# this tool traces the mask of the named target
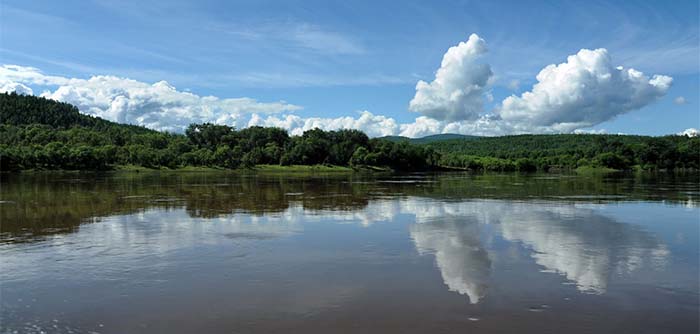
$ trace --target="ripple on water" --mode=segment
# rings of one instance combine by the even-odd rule
[[[546,304],[541,304],[543,305],[536,306],[532,306],[528,308],[528,311],[537,313],[542,312],[550,308],[550,306]]]

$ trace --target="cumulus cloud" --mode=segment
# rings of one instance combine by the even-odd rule
[[[619,115],[645,107],[666,94],[672,83],[672,78],[664,75],[648,76],[637,70],[614,65],[606,49],[582,50],[568,57],[566,63],[548,65],[540,71],[536,78],[537,82],[530,90],[518,96],[514,95],[506,98],[493,110],[484,113],[484,100],[490,97],[488,88],[494,77],[488,64],[479,63],[478,59],[487,52],[484,40],[472,33],[468,41],[450,48],[444,56],[434,81],[429,83],[420,80],[416,86],[416,93],[409,105],[409,111],[423,113],[414,123],[400,125],[401,134],[412,137],[440,133],[460,133],[478,135],[493,135],[535,133],[590,133],[595,131],[585,129],[612,119]],[[520,81],[511,80],[507,86],[512,90],[519,90]],[[685,99],[679,96],[675,103],[685,103]]]
[[[300,135],[305,131],[317,128],[325,130],[356,129],[366,133],[371,137],[377,137],[397,134],[399,126],[393,118],[373,114],[367,111],[362,111],[358,118],[349,117],[327,118],[312,117],[310,118],[303,118],[296,115],[286,115],[282,117],[270,116],[266,118],[261,117],[257,114],[253,115],[248,123],[248,126],[269,126],[282,128],[287,130],[293,135]]]
[[[424,116],[417,117],[412,123],[398,123],[394,118],[374,114],[368,111],[361,111],[359,117],[351,117],[347,116],[334,118],[322,118],[316,117],[306,118],[295,115],[275,115],[264,117],[253,114],[246,126],[260,126],[277,127],[285,129],[292,135],[300,135],[305,131],[317,128],[325,130],[354,129],[362,131],[372,137],[378,137],[394,135],[399,135],[412,138],[444,133],[460,133],[487,136],[502,135],[512,133],[513,129],[506,124],[491,117],[482,117],[473,122],[448,122],[440,121]]]
[[[672,78],[664,75],[655,75],[650,78],[640,71],[613,66],[611,59],[606,49],[593,50],[583,49],[567,58],[567,62],[556,65],[552,64],[544,68],[536,77],[538,82],[531,91],[526,92],[519,96],[510,96],[503,101],[501,107],[495,111],[503,120],[512,124],[516,129],[531,130],[538,130],[538,127],[547,127],[559,132],[570,132],[579,128],[588,127],[604,122],[624,113],[644,107],[665,95],[672,83]]]
[[[14,91],[21,89],[30,94],[32,90],[25,85],[57,87],[54,91],[47,90],[40,96],[76,105],[81,112],[121,123],[135,124],[158,130],[181,131],[190,123],[209,122],[239,126],[244,126],[248,117],[253,114],[288,112],[301,109],[301,107],[281,101],[269,103],[260,102],[250,98],[220,98],[213,96],[201,96],[188,92],[180,91],[163,80],[152,84],[114,76],[94,76],[88,79],[69,78],[45,75],[35,68],[12,65],[4,65],[0,70],[0,85],[4,89],[14,87]]]
[[[440,68],[436,72],[435,79],[429,83],[421,80],[417,83],[415,95],[409,104],[409,111],[420,113],[431,118],[442,121],[476,120],[483,110],[484,99],[493,75],[489,65],[477,62],[480,56],[487,52],[485,41],[476,34],[472,34],[466,42],[461,42],[456,46],[452,47],[444,54]]]
[[[678,105],[682,105],[687,104],[687,100],[682,96],[678,96],[673,100],[674,104]]]
[[[43,92],[42,96],[76,105],[81,112],[124,123],[136,124],[159,130],[180,131],[190,123],[210,122],[241,127],[258,125],[285,128],[294,136],[317,127],[324,130],[358,129],[373,137],[392,135],[415,137],[444,133],[455,133],[485,136],[532,133],[598,133],[605,130],[590,130],[590,128],[625,113],[645,107],[666,94],[673,78],[662,75],[648,76],[637,70],[613,65],[606,49],[584,50],[568,57],[566,63],[548,65],[538,73],[536,83],[530,91],[508,97],[493,110],[485,112],[483,102],[492,98],[488,89],[494,77],[489,65],[477,61],[487,50],[484,40],[473,33],[468,40],[450,48],[445,54],[433,82],[418,81],[416,91],[408,110],[422,114],[411,123],[399,123],[394,118],[363,111],[357,116],[346,116],[334,118],[318,117],[302,117],[291,113],[302,108],[282,101],[265,103],[249,98],[220,98],[181,91],[164,81],[151,84],[113,76],[96,76],[86,79],[46,75],[36,68],[11,65],[0,66],[0,92],[12,91],[32,95],[37,86],[54,88]],[[511,81],[511,89],[517,89],[519,82]],[[674,103],[685,102],[685,98],[679,96]]]
[[[425,116],[417,117],[413,123],[401,124],[401,135],[408,137],[420,137],[437,133],[441,133],[445,123]]]
[[[700,134],[700,130],[699,130],[695,128],[689,128],[685,130],[677,134],[677,135],[682,136],[692,137],[696,137]]]
[[[79,79],[72,79],[58,76],[46,75],[42,73],[39,69],[33,67],[5,64],[0,69],[0,83],[6,84],[7,83],[22,83],[34,85],[45,86],[67,85],[76,80],[81,80]]]
[[[13,92],[18,94],[31,95],[33,94],[33,90],[29,87],[20,83],[14,82],[5,82],[0,88],[0,93],[11,93]]]
[[[502,120],[494,115],[484,115],[473,121],[460,121],[450,122],[436,120],[426,116],[419,116],[411,123],[398,123],[394,118],[374,114],[368,111],[362,111],[358,118],[346,116],[335,118],[324,118],[314,117],[308,118],[287,114],[262,117],[256,114],[251,117],[246,126],[271,126],[286,129],[291,135],[299,135],[308,130],[318,128],[325,130],[354,129],[360,130],[366,133],[371,137],[377,137],[393,135],[397,135],[414,138],[437,134],[452,133],[482,136],[497,136],[513,134],[538,133],[556,133],[567,132],[558,127],[549,127],[545,126],[524,128]],[[606,130],[597,130],[577,129],[573,133],[606,133]]]
[[[607,130],[603,129],[597,129],[599,130],[591,129],[577,129],[573,131],[573,133],[578,134],[607,134]]]

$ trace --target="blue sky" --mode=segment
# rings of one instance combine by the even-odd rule
[[[279,121],[290,114],[300,118],[288,127],[299,126],[309,118],[324,118],[313,124],[344,124],[330,120],[344,117],[359,118],[362,111],[394,120],[398,124],[411,123],[421,116],[440,114],[439,106],[409,108],[419,80],[432,82],[448,49],[468,40],[472,32],[484,41],[488,51],[468,64],[488,64],[492,73],[478,94],[483,98],[482,116],[499,107],[506,97],[532,90],[538,73],[547,65],[563,63],[582,49],[605,48],[612,64],[636,69],[650,78],[657,73],[674,78],[671,85],[630,106],[591,120],[582,117],[556,116],[560,121],[546,121],[541,117],[578,112],[565,106],[543,116],[513,117],[520,122],[539,122],[546,128],[520,124],[504,133],[588,130],[656,135],[676,133],[690,127],[700,128],[700,88],[699,9],[697,1],[640,1],[636,2],[554,1],[246,1],[28,1],[4,0],[0,6],[0,63],[30,67],[43,75],[87,80],[96,75],[109,75],[150,84],[165,80],[177,91],[220,98],[252,98],[265,115]],[[160,119],[150,124],[134,102],[123,117],[105,110],[115,102],[114,98],[97,107],[70,99],[71,94],[58,94],[57,89],[68,82],[43,83],[13,75],[37,95],[47,91],[55,98],[78,104],[82,112],[171,130]],[[214,120],[241,126],[249,123],[250,113],[244,106],[233,111],[217,104]],[[437,118],[437,122],[476,122],[475,115],[456,119]],[[576,126],[552,127],[551,122],[575,120]],[[285,102],[296,107],[272,108],[261,104]],[[444,132],[445,126],[413,133]],[[162,117],[172,112],[165,106],[157,110]],[[237,114],[227,118],[217,114],[229,112]],[[200,113],[193,120],[209,120]],[[364,129],[365,123],[348,126]],[[468,125],[460,132],[470,132]],[[525,109],[512,112],[525,114]]]

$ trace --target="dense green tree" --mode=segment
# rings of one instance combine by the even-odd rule
[[[571,169],[579,167],[596,165],[618,169],[630,169],[636,165],[643,169],[697,169],[700,164],[700,138],[692,138],[684,136],[649,137],[645,136],[610,135],[560,134],[558,135],[527,135],[457,139],[431,142],[425,145],[432,147],[442,154],[440,165],[478,170],[491,170],[511,167],[484,158],[494,158],[505,159],[515,164],[517,170],[522,170],[522,165],[518,165],[519,159],[529,159],[529,163],[534,164],[537,170],[546,171],[554,169]]]
[[[631,166],[631,162],[625,157],[616,153],[610,152],[606,152],[600,154],[595,157],[594,162],[601,166],[609,168],[622,170],[627,169]]]
[[[350,165],[355,166],[360,166],[365,165],[367,164],[366,160],[369,153],[369,152],[366,147],[358,147],[353,154],[350,160]]]
[[[252,167],[259,164],[294,165],[329,164],[358,167],[367,166],[379,166],[408,171],[432,169],[438,166],[490,171],[543,171],[592,166],[602,166],[617,169],[629,169],[635,166],[645,169],[663,170],[680,169],[698,169],[700,165],[700,139],[683,136],[669,136],[659,137],[604,135],[527,135],[496,137],[476,137],[423,141],[419,144],[410,144],[407,140],[369,139],[366,134],[356,130],[325,131],[313,128],[298,136],[291,136],[283,129],[256,126],[238,130],[230,126],[206,123],[189,125],[184,134],[160,132],[136,126],[121,124],[82,114],[73,106],[44,98],[14,94],[0,94],[0,170],[5,171],[32,169],[61,169],[100,170],[113,168],[119,165],[135,165],[153,168],[193,166],[205,166],[225,168]]]

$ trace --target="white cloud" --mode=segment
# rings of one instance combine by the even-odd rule
[[[399,135],[413,138],[442,133],[456,133],[486,136],[490,136],[510,134],[516,131],[510,125],[491,116],[484,116],[472,122],[448,122],[440,121],[424,116],[417,117],[412,123],[399,123],[393,118],[381,115],[375,115],[368,111],[361,111],[359,117],[320,118],[316,117],[306,118],[296,115],[286,114],[263,117],[253,114],[246,126],[267,126],[283,128],[293,135],[299,135],[308,130],[315,128],[319,128],[323,130],[354,129],[360,130],[372,137],[377,137],[393,135]]]
[[[285,115],[281,117],[271,116],[263,118],[256,114],[253,115],[248,123],[248,126],[270,126],[279,127],[287,130],[293,135],[300,135],[305,131],[317,128],[325,130],[354,129],[361,130],[371,137],[377,137],[397,134],[399,126],[393,118],[373,114],[367,111],[362,111],[359,118],[348,117],[328,118],[320,118],[316,117],[308,118],[303,118],[296,115]]]
[[[495,136],[511,134],[517,134],[516,130],[512,128],[510,124],[502,121],[492,115],[485,115],[472,122],[456,122],[445,124],[441,132],[439,133],[454,133],[484,136]]]
[[[478,58],[487,52],[485,41],[475,34],[471,34],[467,42],[461,42],[456,46],[450,47],[443,57],[441,66],[437,71],[434,80],[430,83],[421,80],[417,83],[415,95],[409,104],[409,111],[417,112],[437,120],[446,121],[473,120],[478,118],[483,109],[484,98],[493,75],[490,66],[486,64],[477,63]]]
[[[519,96],[511,96],[503,100],[499,107],[487,113],[483,112],[484,99],[489,100],[488,87],[493,78],[489,65],[477,62],[478,57],[487,52],[484,40],[472,33],[469,40],[451,48],[447,51],[432,83],[419,81],[416,87],[416,93],[409,105],[409,110],[422,113],[424,117],[418,117],[414,123],[401,125],[401,134],[412,137],[440,133],[458,133],[478,135],[496,135],[530,133],[590,133],[595,131],[585,129],[607,121],[619,115],[645,107],[665,95],[672,83],[672,78],[664,75],[648,76],[632,68],[614,67],[606,49],[587,50],[583,49],[567,58],[567,62],[558,65],[552,64],[541,70],[537,77],[538,82],[531,90]],[[513,90],[519,89],[520,80],[512,80],[507,87]]]
[[[697,137],[699,134],[700,136],[700,130],[699,130],[695,128],[689,128],[677,134],[680,136]]]
[[[603,129],[597,129],[599,130],[591,129],[577,129],[573,131],[573,133],[578,134],[607,134],[607,130]]]
[[[567,62],[557,65],[552,64],[544,68],[537,76],[538,82],[531,91],[523,93],[520,97],[510,96],[503,101],[501,108],[495,111],[503,120],[512,124],[515,129],[540,131],[539,127],[547,127],[556,131],[569,132],[579,128],[588,127],[604,122],[624,113],[644,107],[665,95],[672,82],[671,76],[655,75],[651,78],[636,70],[613,66],[606,49],[589,50],[583,49],[567,58]]]
[[[135,124],[158,130],[181,131],[190,123],[209,122],[239,126],[244,126],[248,117],[252,114],[257,114],[287,112],[301,109],[301,107],[283,102],[262,103],[250,98],[229,98],[223,99],[213,96],[202,96],[178,90],[166,82],[162,81],[151,84],[113,76],[94,76],[87,80],[44,75],[38,69],[13,65],[5,65],[0,68],[0,84],[4,88],[11,84],[29,88],[24,84],[42,86],[58,86],[54,91],[47,90],[40,96],[76,105],[81,112],[121,123]]]
[[[58,76],[44,75],[38,68],[15,65],[11,65],[7,64],[0,67],[0,83],[6,84],[11,82],[44,86],[51,85],[66,85],[70,84],[72,80],[81,80],[79,79],[71,79]]]
[[[587,129],[627,112],[642,108],[665,95],[673,79],[662,75],[647,76],[636,70],[613,66],[605,49],[588,50],[584,49],[569,57],[565,63],[545,67],[537,76],[538,83],[531,90],[520,95],[507,97],[495,110],[484,112],[484,102],[490,95],[488,88],[494,78],[489,65],[478,63],[477,58],[486,52],[485,41],[473,33],[467,41],[450,48],[445,54],[433,82],[418,81],[416,93],[409,105],[409,110],[423,114],[410,123],[399,123],[393,118],[364,111],[358,115],[333,118],[315,117],[304,118],[290,113],[302,108],[282,101],[265,104],[249,98],[223,99],[212,96],[202,96],[178,90],[164,81],[152,84],[111,76],[94,76],[88,80],[46,75],[35,68],[12,65],[0,66],[0,90],[31,94],[34,86],[58,87],[44,92],[42,96],[74,104],[83,112],[118,122],[136,124],[159,130],[180,131],[190,123],[210,122],[241,127],[257,125],[282,127],[295,136],[317,127],[325,130],[358,129],[373,137],[396,135],[415,137],[444,133],[455,133],[486,136],[532,133],[599,133],[604,130]],[[510,82],[514,88],[520,82]]]
[[[679,105],[683,105],[688,103],[686,99],[682,96],[678,96],[673,100],[674,104]]]
[[[29,87],[20,83],[14,82],[8,82],[4,83],[0,83],[2,85],[0,88],[0,93],[10,93],[14,92],[18,94],[31,95],[33,94],[33,90]]]
[[[492,117],[481,117],[473,122],[443,122],[424,116],[417,117],[413,123],[398,123],[395,119],[380,115],[375,115],[368,111],[361,111],[359,117],[320,118],[316,117],[306,118],[295,115],[288,114],[263,117],[254,113],[248,122],[246,126],[260,126],[277,127],[285,129],[292,135],[300,135],[305,131],[317,128],[324,130],[355,129],[365,132],[369,137],[378,137],[394,135],[399,135],[413,138],[442,133],[458,133],[487,136],[502,135],[512,133],[513,129],[503,122],[496,120]]]
[[[439,121],[425,116],[417,117],[413,123],[403,124],[401,126],[401,135],[408,137],[420,137],[433,134],[442,133],[444,126],[444,122]]]
[[[398,123],[395,119],[380,115],[375,115],[367,111],[362,111],[360,117],[356,118],[346,116],[335,118],[320,118],[316,117],[306,118],[295,115],[286,114],[264,117],[254,114],[246,126],[269,126],[278,127],[288,130],[291,135],[299,135],[308,130],[315,128],[319,128],[323,130],[354,129],[360,130],[366,133],[371,137],[377,137],[393,135],[399,135],[414,138],[437,134],[452,133],[482,136],[497,136],[513,134],[538,133],[554,133],[571,132],[558,126],[550,127],[545,126],[525,128],[504,121],[493,115],[484,115],[473,121],[462,121],[452,122],[440,121],[424,116],[417,117],[412,123]],[[576,129],[574,133],[606,133],[605,130],[594,130]]]

